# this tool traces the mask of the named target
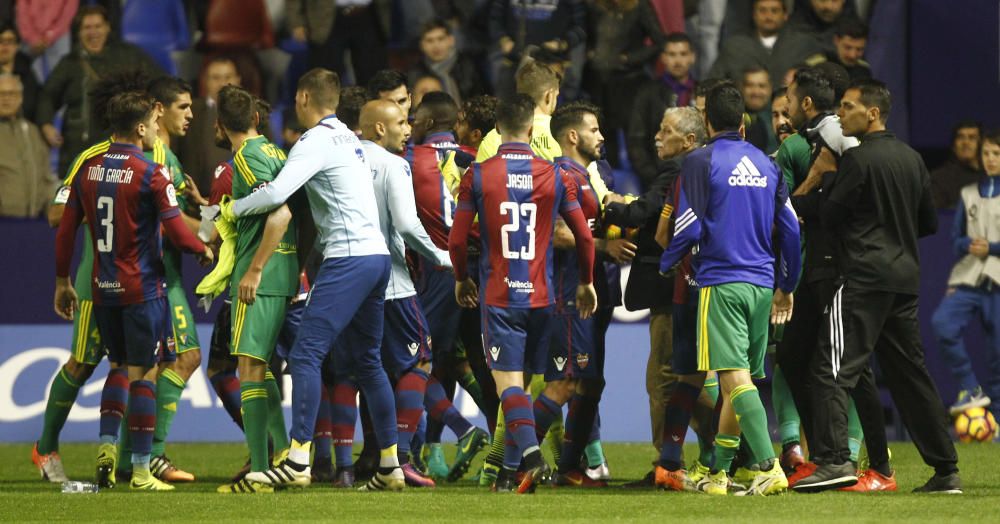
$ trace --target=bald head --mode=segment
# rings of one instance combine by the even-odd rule
[[[364,139],[369,140],[382,146],[393,154],[400,154],[405,150],[406,144],[410,136],[410,128],[405,114],[396,102],[380,99],[370,101],[363,106],[360,114],[359,125]]]

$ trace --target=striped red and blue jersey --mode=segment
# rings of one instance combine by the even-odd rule
[[[783,176],[773,161],[734,132],[726,132],[712,138],[707,145],[688,154],[683,161],[680,181],[681,185],[673,238],[661,257],[660,271],[665,273],[691,251],[694,276],[700,286],[711,286],[739,282],[770,288],[775,286],[775,261],[777,252],[781,254],[781,263],[777,273],[777,286],[788,293],[794,290],[798,278],[801,260],[798,220],[789,200]]]
[[[94,249],[93,291],[94,303],[107,306],[119,306],[144,302],[164,296],[164,269],[162,258],[161,221],[179,215],[176,194],[168,170],[162,165],[146,160],[141,149],[131,144],[113,143],[106,153],[93,157],[83,164],[73,178],[71,194],[67,205],[83,212],[90,231]]]
[[[564,172],[553,164],[535,156],[527,143],[505,143],[499,149],[497,155],[481,163],[474,163],[462,180],[458,196],[457,210],[478,213],[481,249],[480,264],[480,280],[486,289],[481,298],[485,305],[509,308],[538,308],[553,305],[553,259],[552,237],[556,213],[564,216],[579,207],[575,185]]]
[[[429,134],[423,143],[412,148],[411,161],[411,170],[418,217],[435,246],[444,250],[448,250],[448,238],[452,225],[456,205],[455,200],[439,166],[449,152],[455,151],[474,157],[475,152],[463,148],[457,144],[451,132]]]
[[[554,160],[556,166],[564,172],[575,188],[578,202],[585,217],[592,234],[596,234],[599,227],[598,220],[600,216],[600,205],[595,188],[589,183],[590,175],[586,168],[568,157],[560,156]],[[576,291],[580,282],[579,273],[579,261],[575,249],[556,249],[554,262],[556,294],[556,311],[561,313],[571,309],[575,312]],[[599,286],[599,278],[595,276],[595,286]],[[595,264],[595,274],[598,268],[598,264]]]

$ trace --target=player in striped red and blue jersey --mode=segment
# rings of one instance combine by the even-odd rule
[[[577,290],[577,307],[582,317],[589,317],[596,309],[596,294],[592,283],[594,258],[593,239],[576,198],[575,184],[560,170],[550,163],[536,157],[527,142],[530,135],[534,103],[528,96],[518,95],[498,104],[496,118],[503,142],[496,156],[481,163],[475,163],[462,179],[454,223],[448,240],[456,279],[455,297],[463,307],[482,306],[483,340],[500,399],[510,443],[505,450],[504,464],[494,487],[496,491],[516,490],[521,493],[532,491],[548,472],[538,447],[530,401],[524,390],[524,373],[542,373],[546,356],[544,343],[553,299],[553,253],[552,240],[555,216],[559,214],[573,233],[579,258],[580,280]],[[480,230],[480,280],[485,288],[482,296],[467,271],[468,234],[478,213]],[[516,470],[523,458],[527,472],[519,486],[515,481]]]

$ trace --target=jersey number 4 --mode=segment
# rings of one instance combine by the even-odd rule
[[[501,238],[503,257],[512,260],[533,260],[535,256],[535,232],[537,205],[532,203],[502,202],[499,207],[500,214],[504,216],[510,215],[512,222],[501,227]],[[522,246],[518,252],[510,250],[511,236],[521,231],[521,216],[526,217],[524,232],[528,235],[526,246]]]
[[[99,252],[111,252],[113,248],[114,224],[113,225],[114,213],[114,201],[112,197],[106,196],[100,196],[97,202],[97,209],[99,213],[104,211],[104,216],[100,221],[100,226],[103,227],[103,238],[98,238],[97,243],[97,248]]]

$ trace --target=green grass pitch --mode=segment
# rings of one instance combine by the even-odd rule
[[[656,492],[652,490],[628,490],[617,487],[623,481],[638,478],[648,470],[653,454],[648,444],[607,444],[605,448],[615,480],[608,490],[587,491],[541,487],[534,496],[496,495],[465,481],[428,490],[411,489],[404,493],[356,493],[320,486],[269,495],[219,495],[213,491],[245,461],[245,447],[235,443],[203,444],[169,444],[171,460],[199,477],[196,483],[178,486],[173,493],[130,493],[125,486],[95,494],[61,494],[58,485],[41,482],[30,460],[30,445],[0,445],[0,520],[7,521],[265,521],[310,520],[424,522],[510,522],[528,520],[595,522],[611,521],[710,522],[830,522],[992,521],[1000,504],[1000,447],[989,444],[958,446],[965,491],[963,496],[915,495],[908,492],[932,475],[911,444],[893,443],[892,448],[900,492],[880,494],[829,493],[814,495],[790,494],[766,498],[709,497],[705,495]],[[83,481],[92,478],[97,445],[63,444],[61,452],[69,477]]]

